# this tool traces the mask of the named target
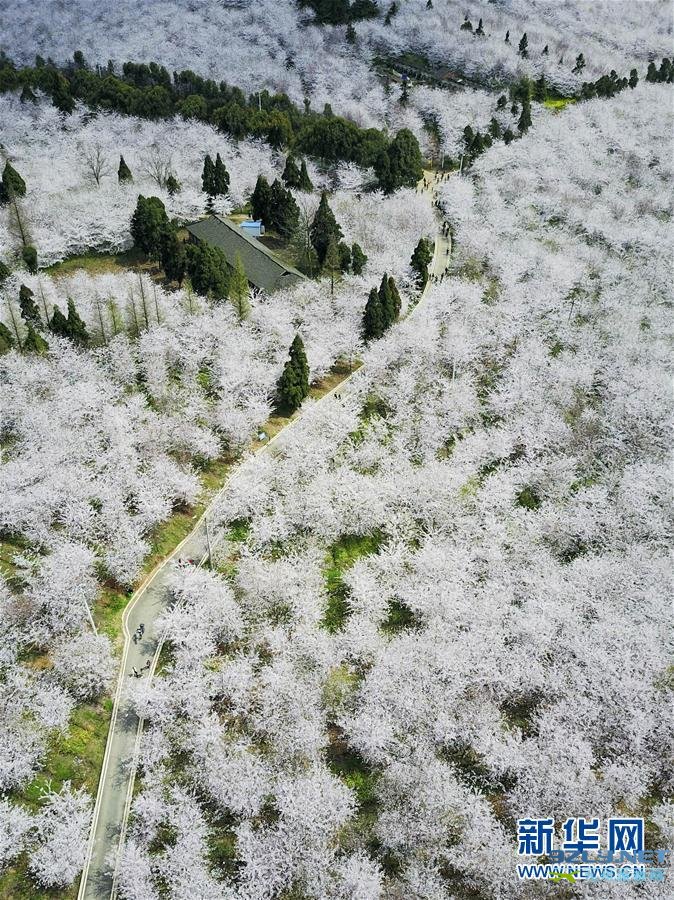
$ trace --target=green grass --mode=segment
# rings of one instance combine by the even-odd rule
[[[322,624],[329,632],[334,633],[340,629],[350,613],[348,599],[348,589],[342,578],[344,572],[360,558],[377,552],[387,537],[378,530],[371,534],[363,535],[345,535],[332,545],[329,549],[323,574],[328,600]]]
[[[55,277],[70,275],[76,271],[83,270],[92,275],[123,271],[147,262],[143,253],[136,248],[132,249],[116,254],[90,252],[79,256],[74,256],[48,267],[43,271]]]
[[[386,620],[382,623],[381,630],[388,634],[396,634],[407,629],[414,629],[419,623],[418,617],[414,613],[406,604],[396,600],[391,600],[388,606],[388,614]]]
[[[562,98],[556,99],[548,98],[543,103],[544,107],[558,111],[563,110],[567,105],[576,103],[576,98]]]
[[[64,782],[71,781],[73,788],[84,787],[92,796],[96,795],[113,701],[107,697],[102,702],[82,705],[74,710],[67,730],[62,733],[57,733],[50,739],[43,769],[26,787],[16,794],[15,798],[34,812],[38,809],[43,795],[50,784],[52,790],[59,790]]]

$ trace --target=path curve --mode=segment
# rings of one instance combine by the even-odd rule
[[[92,819],[85,863],[80,881],[78,900],[112,900],[116,899],[120,856],[132,801],[143,723],[135,713],[125,690],[133,667],[139,671],[149,662],[146,679],[152,679],[163,640],[156,623],[159,615],[167,606],[173,563],[179,559],[192,559],[202,564],[208,557],[208,517],[229,484],[229,477],[222,488],[216,493],[188,536],[151,572],[133,595],[122,615],[124,645],[106,746]],[[446,270],[452,241],[439,230],[436,235],[433,259],[429,267],[430,274],[439,276]],[[284,439],[288,432],[302,417],[300,412],[266,444],[256,450],[253,455],[264,454]],[[429,189],[420,184],[419,189],[433,201],[435,194],[435,174],[425,171],[424,178],[431,183]],[[337,391],[343,395],[356,370],[318,401],[323,402]],[[141,622],[146,626],[142,641],[134,642],[132,636]],[[427,295],[432,284],[430,278],[419,301],[411,311],[412,316]]]

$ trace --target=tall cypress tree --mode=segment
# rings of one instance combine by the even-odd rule
[[[34,293],[27,285],[21,284],[19,291],[19,303],[21,315],[27,325],[31,324],[38,328],[42,327],[42,322],[39,310],[34,300]]]
[[[52,317],[49,326],[52,333],[65,338],[69,337],[68,319],[63,314],[59,307],[55,305],[53,311]]]
[[[129,183],[133,181],[133,177],[131,172],[123,156],[121,154],[118,170],[118,183]]]
[[[391,298],[392,298],[393,320],[395,321],[398,317],[401,311],[402,303],[400,295],[397,286],[393,277],[389,275],[388,282],[388,286]]]
[[[223,196],[228,193],[230,182],[230,176],[221,158],[219,153],[217,153],[215,163],[213,169],[213,192],[216,196],[220,195]]]
[[[518,46],[518,51],[519,55],[523,58],[528,58],[528,38],[526,32],[524,32]]]
[[[419,286],[422,289],[427,285],[429,275],[428,267],[433,257],[433,248],[430,241],[423,237],[419,241],[413,253],[410,264],[412,268],[416,273]]]
[[[522,108],[518,123],[518,130],[523,134],[528,130],[532,123],[530,102],[528,98],[525,98],[522,103]]]
[[[358,243],[354,243],[351,248],[352,271],[354,275],[359,275],[362,273],[363,269],[367,262],[368,258]]]
[[[282,174],[282,179],[285,185],[289,188],[300,188],[301,180],[300,171],[292,155],[289,154],[286,160],[284,170]]]
[[[280,404],[289,408],[294,411],[300,406],[303,400],[309,394],[309,368],[303,343],[300,336],[296,335],[290,347],[289,358],[286,362],[284,368],[277,385],[277,391]]]
[[[88,344],[89,340],[89,336],[84,322],[77,311],[73,300],[69,298],[67,302],[68,308],[68,315],[67,322],[69,337],[76,343],[82,345]]]
[[[32,324],[28,324],[26,337],[25,337],[21,348],[23,352],[28,352],[40,354],[47,352],[49,345],[40,334],[38,334]]]
[[[300,211],[290,191],[285,189],[279,179],[276,179],[270,188],[270,208],[268,225],[284,238],[289,238],[296,232],[299,222]]]
[[[378,292],[382,315],[383,328],[386,330],[394,320],[396,316],[393,297],[389,285],[388,273],[384,273]]]
[[[4,168],[0,185],[0,202],[7,202],[14,197],[23,197],[26,193],[26,184],[24,180],[14,167],[7,161]]]
[[[11,273],[10,269],[5,263],[0,260],[0,284],[2,284]]]
[[[338,243],[343,235],[340,227],[337,223],[334,215],[328,204],[327,193],[323,190],[319,205],[310,228],[310,238],[316,252],[319,262],[323,266],[331,239]]]
[[[248,316],[250,312],[249,293],[249,284],[241,256],[237,251],[235,258],[235,263],[230,277],[229,294],[230,299],[236,310],[238,318],[240,322],[244,321]]]
[[[271,188],[265,177],[261,175],[257,178],[256,184],[250,199],[251,209],[252,215],[255,220],[261,220],[266,226],[270,225],[271,215]]]
[[[304,192],[311,192],[313,189],[313,184],[309,176],[305,159],[302,158],[300,168],[300,182],[298,188]]]
[[[205,158],[202,174],[202,191],[210,196],[215,196],[215,167],[212,158],[207,154]]]
[[[384,318],[379,294],[376,288],[371,288],[363,315],[362,332],[365,340],[378,339],[384,334]]]
[[[165,233],[162,241],[160,253],[160,263],[168,281],[175,281],[181,286],[186,270],[186,252],[184,242],[180,240],[176,232],[172,228]]]
[[[135,245],[151,258],[158,259],[164,237],[170,226],[163,202],[158,198],[139,195],[136,207],[131,220],[131,232]]]

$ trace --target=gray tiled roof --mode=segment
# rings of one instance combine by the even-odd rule
[[[270,293],[280,288],[294,284],[306,277],[299,271],[283,263],[267,248],[254,238],[248,235],[233,222],[219,215],[211,215],[185,227],[198,241],[203,241],[222,250],[229,264],[234,266],[237,253],[240,254],[248,279],[253,285]]]

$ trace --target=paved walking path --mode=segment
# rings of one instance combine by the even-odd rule
[[[168,603],[172,568],[179,559],[203,562],[207,556],[207,519],[227,484],[215,496],[191,532],[162,563],[158,565],[132,597],[122,616],[123,632],[125,641],[106,747],[93,816],[86,860],[80,883],[78,900],[113,900],[117,895],[119,854],[123,844],[131,803],[143,723],[136,715],[128,698],[126,688],[133,679],[130,675],[134,667],[140,672],[150,659],[150,668],[143,671],[141,677],[146,680],[152,677],[161,645],[162,636],[158,632],[157,619]],[[451,240],[440,232],[436,235],[434,255],[428,271],[439,278],[448,264]],[[301,418],[301,413],[256,453],[263,454],[282,444],[288,432]],[[317,402],[321,402],[337,391],[344,396],[355,371]],[[433,172],[425,172],[426,180],[431,182],[430,188],[424,190],[432,201],[435,184]],[[133,642],[133,634],[142,622],[145,627],[144,636],[137,642]],[[430,280],[415,309],[420,305],[432,284]]]

